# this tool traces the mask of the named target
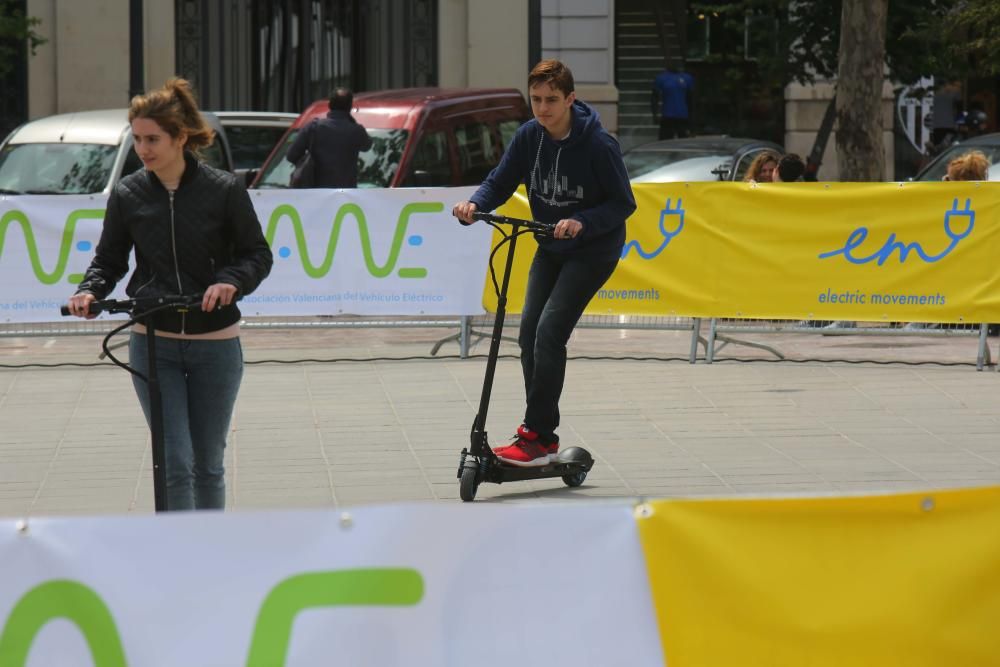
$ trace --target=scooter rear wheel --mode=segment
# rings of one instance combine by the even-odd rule
[[[462,501],[469,502],[474,500],[478,489],[477,472],[475,467],[466,466],[462,471],[460,482],[460,497]]]
[[[567,486],[572,487],[578,487],[582,485],[586,478],[588,472],[579,472],[574,474],[562,476],[562,479]]]

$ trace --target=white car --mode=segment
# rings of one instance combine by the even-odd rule
[[[111,109],[60,114],[29,121],[11,132],[0,146],[0,194],[86,194],[107,193],[121,177],[141,168],[142,164],[134,150],[127,109]],[[232,160],[225,132],[218,119],[210,113],[203,113],[204,118],[216,132],[216,142],[200,151],[203,161],[212,166],[229,171],[233,171]]]
[[[225,129],[233,160],[234,169],[238,175],[242,175],[247,183],[251,182],[288,129],[298,117],[298,113],[241,111],[212,111]]]
[[[623,158],[632,183],[698,182],[711,181],[741,181],[753,160],[764,150],[783,154],[782,147],[770,141],[720,136],[700,136],[689,138],[657,141],[637,146],[625,152]]]

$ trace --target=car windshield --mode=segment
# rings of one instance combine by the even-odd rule
[[[941,181],[947,172],[947,166],[950,161],[971,151],[978,151],[983,153],[989,162],[987,179],[993,181],[1000,181],[1000,145],[976,145],[970,143],[966,144],[958,144],[951,147],[940,156],[917,180],[922,181]]]
[[[625,153],[624,160],[631,182],[720,181],[720,175],[712,172],[721,168],[728,170],[732,155],[718,152],[682,150],[638,150]]]
[[[6,145],[0,155],[0,190],[9,193],[38,194],[90,194],[102,192],[109,182],[118,147],[110,145],[63,143],[24,143]]]
[[[385,129],[366,128],[374,143],[370,149],[359,154],[358,181],[358,188],[385,188],[389,186],[398,168],[408,136],[408,131],[399,129]],[[294,166],[285,157],[299,131],[294,129],[288,136],[284,144],[279,147],[269,161],[258,183],[259,188],[287,188]]]

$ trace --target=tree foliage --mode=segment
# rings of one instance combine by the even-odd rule
[[[1000,74],[1000,3],[995,0],[937,0],[927,12],[915,18],[909,27],[900,36],[903,45],[912,48],[925,48],[932,52],[928,56],[933,61],[928,73],[942,74],[948,77],[989,76]]]
[[[755,59],[760,82],[764,87],[778,88],[794,81],[804,84],[833,77],[837,74],[842,0],[692,0],[689,12],[709,14],[715,18],[713,28],[739,35],[750,29],[752,53],[744,53],[742,40],[732,40],[734,48],[709,56],[709,61],[741,68],[747,57]],[[923,76],[934,75],[953,77],[1000,74],[1000,3],[996,0],[889,0],[885,59],[893,79],[902,83],[911,83]]]
[[[36,48],[47,41],[34,30],[42,22],[37,18],[28,16],[10,0],[0,0],[0,79],[7,75],[26,46],[32,55],[36,52]]]

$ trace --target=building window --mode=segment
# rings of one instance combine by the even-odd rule
[[[776,31],[775,19],[771,14],[744,12],[728,12],[702,8],[694,5],[688,10],[687,21],[688,47],[686,56],[689,61],[703,61],[726,56],[731,57],[740,57],[746,60],[756,60],[768,50],[774,50],[773,36]]]

